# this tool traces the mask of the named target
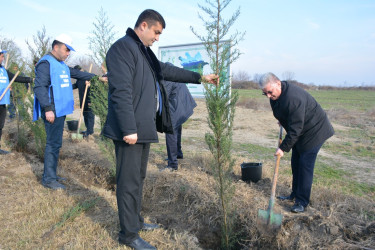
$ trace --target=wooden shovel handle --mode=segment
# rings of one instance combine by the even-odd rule
[[[7,53],[7,56],[4,67],[5,69],[9,69],[8,68],[9,54],[8,55]]]
[[[81,121],[83,116],[83,112],[86,99],[87,92],[88,88],[88,86],[86,83],[84,95],[81,107],[81,112],[80,116],[77,130],[77,134],[79,134],[80,124],[81,126]],[[90,64],[89,73],[91,73],[93,65],[92,63]]]
[[[272,184],[271,195],[271,199],[274,199],[275,195],[276,188],[278,175],[280,160],[280,155],[277,155],[275,166],[274,176],[273,177]]]
[[[9,84],[0,97],[0,102],[4,96],[11,86],[17,77],[20,72],[21,71],[17,71],[17,72],[14,76]]]
[[[283,128],[280,124],[279,138],[278,147],[281,145],[282,141]]]

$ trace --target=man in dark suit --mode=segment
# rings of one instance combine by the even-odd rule
[[[103,135],[113,140],[115,145],[116,161],[116,176],[117,188],[116,192],[121,230],[119,234],[119,242],[136,249],[156,249],[138,235],[139,230],[148,230],[158,228],[156,224],[146,224],[140,214],[143,184],[146,173],[150,144],[158,141],[157,131],[162,132],[173,132],[169,111],[168,101],[163,84],[164,80],[195,83],[202,81],[213,83],[217,83],[217,75],[203,75],[168,65],[159,61],[150,48],[154,42],[159,40],[159,37],[166,26],[163,17],[157,12],[149,9],[142,12],[138,18],[134,29],[128,28],[125,36],[114,43],[109,50],[106,57],[106,63],[108,71],[109,92],[108,105],[108,114],[103,130]]]
[[[168,166],[165,168],[174,171],[178,169],[178,159],[183,159],[183,154],[181,145],[182,129],[182,124],[193,114],[193,110],[197,105],[189,91],[186,85],[187,84],[183,84],[167,81],[164,84],[168,97],[171,118],[173,129],[173,134],[168,133],[165,135],[166,141],[167,150],[168,158]]]
[[[274,155],[284,156],[284,152],[289,152],[292,148],[292,154],[291,163],[293,178],[291,195],[277,197],[282,200],[296,201],[290,210],[295,213],[299,213],[304,212],[305,208],[309,204],[312,184],[314,167],[317,155],[324,142],[334,134],[333,128],[325,112],[312,96],[305,90],[286,81],[281,81],[272,73],[267,73],[261,79],[259,84],[264,94],[269,98],[274,117],[275,117],[287,132],[287,134]]]

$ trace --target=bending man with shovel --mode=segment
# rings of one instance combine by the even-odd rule
[[[276,197],[282,200],[287,200],[291,201],[295,200],[295,203],[290,210],[295,213],[303,212],[309,203],[313,178],[313,174],[316,157],[323,143],[334,134],[333,128],[325,112],[312,96],[303,89],[286,81],[281,81],[272,73],[266,73],[261,79],[259,83],[264,95],[269,98],[274,117],[275,117],[286,131],[286,135],[275,154],[281,157],[292,149],[291,167],[293,176],[292,191],[290,195]]]
[[[56,175],[59,155],[59,151],[62,145],[63,132],[66,115],[73,113],[74,107],[73,91],[72,87],[71,78],[85,80],[87,81],[96,75],[89,73],[80,71],[76,69],[70,68],[64,63],[71,51],[74,51],[71,45],[73,40],[67,35],[61,34],[52,42],[52,51],[40,59],[36,66],[35,71],[36,74],[34,92],[35,96],[34,101],[34,122],[41,116],[44,121],[47,138],[44,157],[44,171],[42,179],[42,185],[55,190],[60,189],[65,189],[64,185],[59,182],[65,179]]]

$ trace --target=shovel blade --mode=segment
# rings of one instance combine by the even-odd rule
[[[262,225],[269,229],[274,230],[279,230],[282,224],[282,218],[283,218],[282,214],[276,214],[271,211],[258,209],[258,219],[257,221],[258,225]]]
[[[76,133],[72,133],[71,136],[72,139],[75,140],[79,140],[83,139],[83,135],[81,134]]]

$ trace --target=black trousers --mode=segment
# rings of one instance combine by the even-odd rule
[[[130,145],[122,141],[114,141],[116,156],[116,180],[117,186],[116,193],[120,225],[119,239],[123,242],[130,243],[138,237],[138,232],[143,226],[144,218],[140,215],[143,185],[146,175],[148,159],[150,147],[150,143],[138,144]]]
[[[168,157],[168,166],[174,168],[178,168],[178,158],[183,158],[183,153],[181,147],[182,126],[181,124],[178,128],[174,130],[174,134],[165,134],[167,151]]]
[[[7,105],[3,104],[1,105],[0,106],[0,140],[1,142],[2,130],[3,128],[5,123],[7,108],[6,110],[6,106]],[[1,144],[0,146],[1,148]]]
[[[298,202],[305,207],[309,204],[310,200],[311,191],[313,180],[314,167],[318,152],[323,144],[322,144],[304,152],[299,152],[297,148],[293,146],[292,153],[291,164],[293,177],[292,186],[292,192],[291,196],[296,198],[294,199]]]

